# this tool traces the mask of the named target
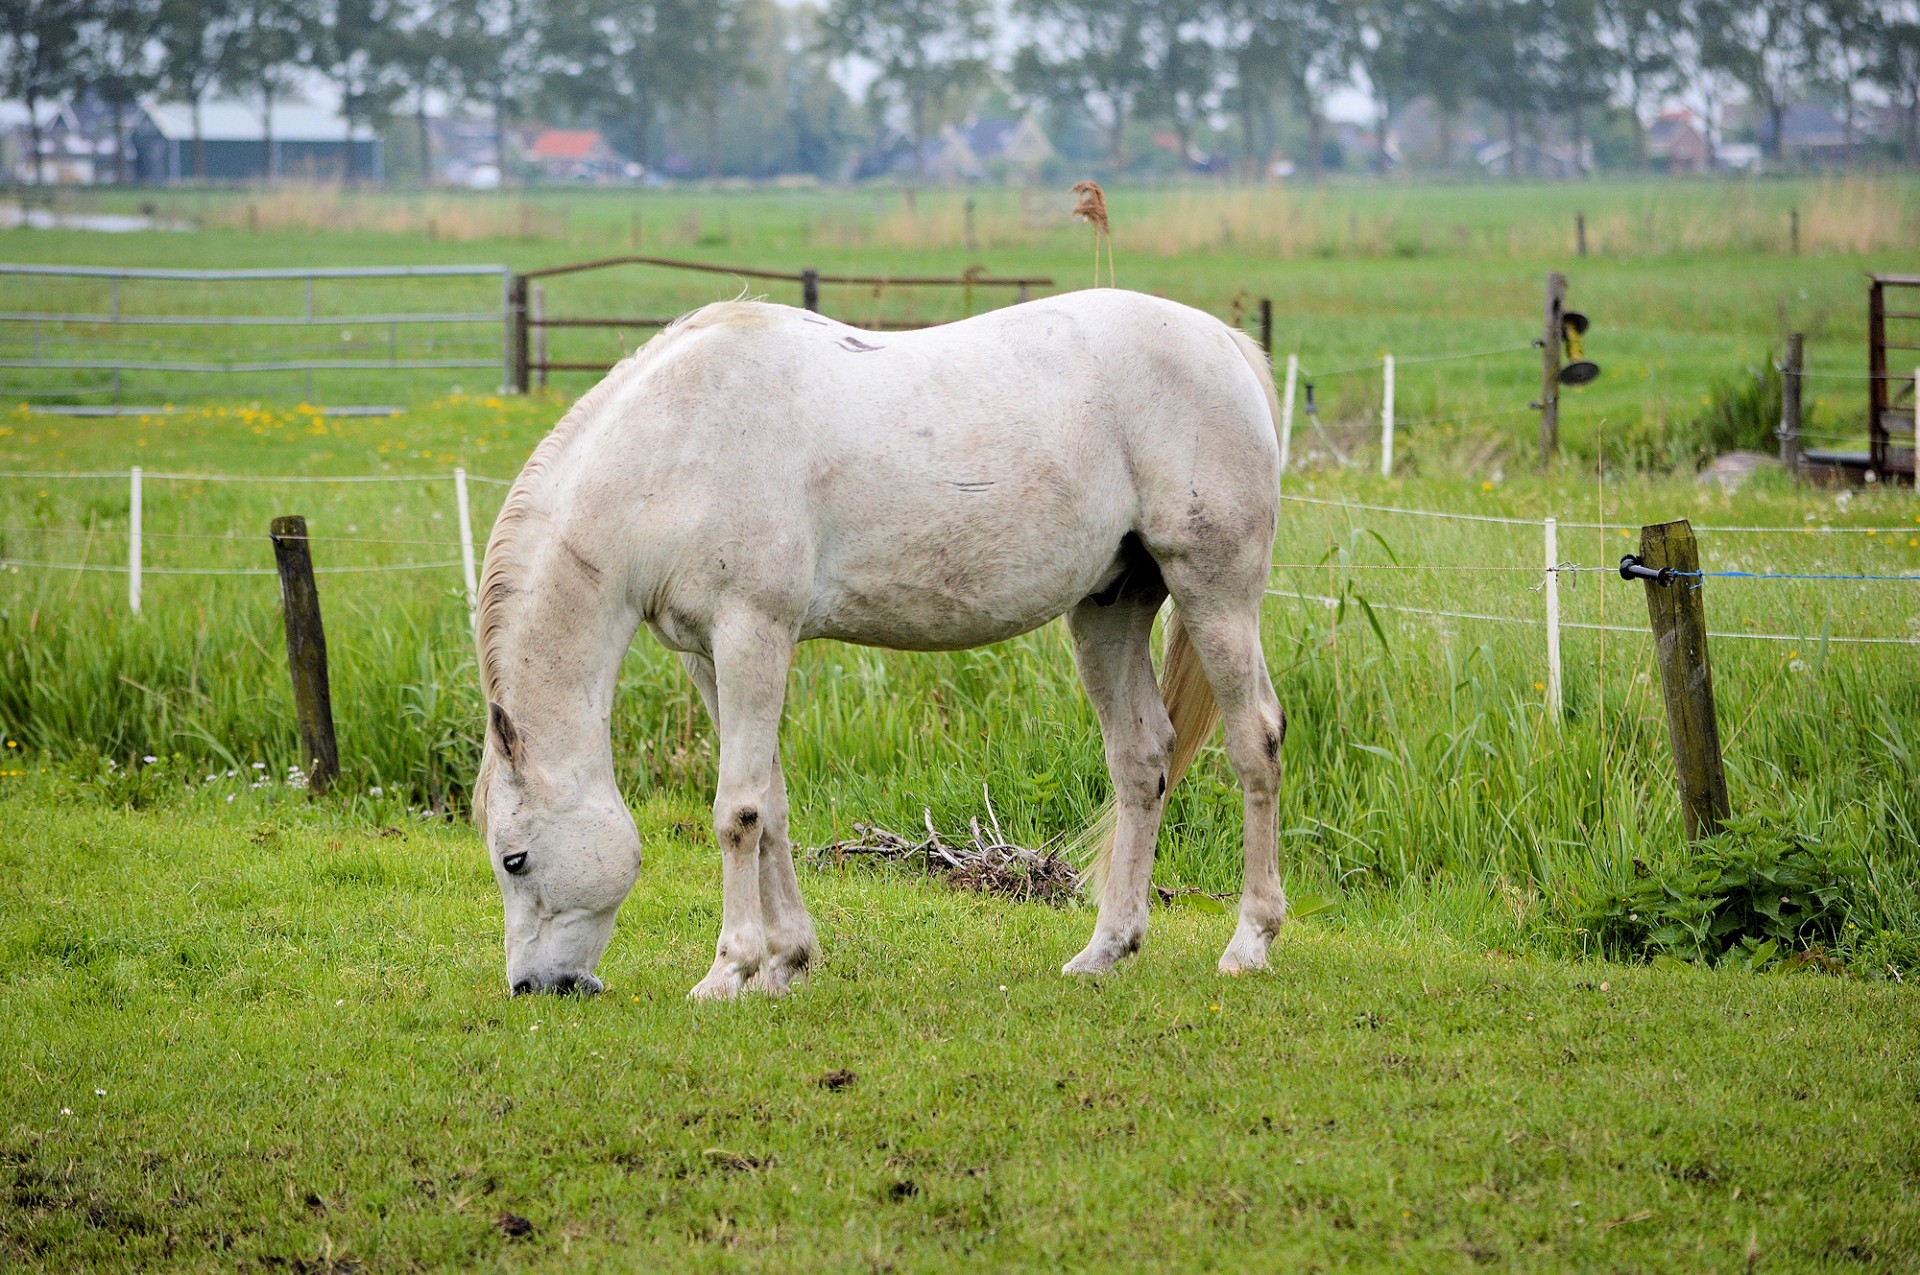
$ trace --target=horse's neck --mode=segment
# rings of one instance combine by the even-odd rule
[[[572,555],[560,530],[547,525],[521,545],[509,611],[489,653],[494,687],[531,753],[557,779],[569,774],[582,782],[612,778],[609,721],[621,662],[637,631],[639,617],[630,604],[627,582],[609,563],[595,570]]]

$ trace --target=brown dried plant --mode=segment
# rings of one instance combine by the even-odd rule
[[[1100,286],[1099,260],[1102,237],[1107,243],[1108,286],[1115,286],[1111,226],[1104,191],[1096,181],[1086,180],[1075,185],[1072,190],[1079,198],[1072,215],[1091,223],[1095,230],[1094,249],[1094,287]]]

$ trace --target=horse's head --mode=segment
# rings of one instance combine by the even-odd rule
[[[504,900],[507,977],[513,994],[537,991],[598,993],[603,985],[593,972],[610,939],[616,913],[637,878],[641,858],[638,831],[611,777],[584,777],[570,766],[544,770],[526,747],[504,709],[490,703],[486,755],[475,791],[475,811]]]

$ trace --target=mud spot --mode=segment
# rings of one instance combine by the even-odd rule
[[[518,1239],[532,1236],[536,1230],[534,1224],[525,1217],[511,1212],[503,1211],[495,1218],[495,1225],[504,1237],[511,1239]]]
[[[833,1092],[839,1092],[851,1087],[857,1079],[857,1074],[850,1070],[842,1068],[827,1072],[817,1078],[816,1083],[821,1087]]]

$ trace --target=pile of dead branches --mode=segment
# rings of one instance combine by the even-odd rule
[[[926,837],[915,841],[878,825],[854,823],[855,837],[810,850],[807,857],[815,867],[830,868],[852,861],[880,862],[914,866],[930,875],[937,875],[955,889],[1063,906],[1079,892],[1081,877],[1069,861],[1052,849],[1033,850],[1007,841],[988,802],[991,837],[974,817],[969,823],[970,843],[956,845],[945,840],[934,826],[930,811],[924,811]]]

